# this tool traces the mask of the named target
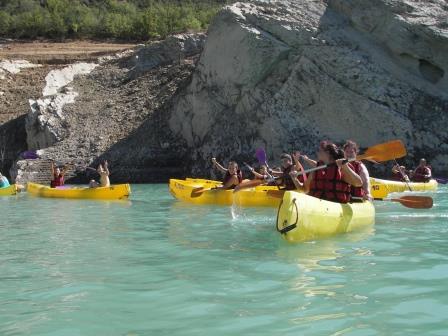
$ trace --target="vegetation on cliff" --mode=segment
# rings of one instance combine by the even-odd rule
[[[228,0],[86,0],[0,0],[0,36],[16,38],[36,38],[40,37],[56,39],[73,38],[111,38],[127,40],[144,40],[154,38],[163,38],[170,34],[188,31],[205,29],[221,6],[226,4]]]

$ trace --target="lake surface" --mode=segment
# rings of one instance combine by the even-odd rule
[[[196,206],[180,203],[172,198],[166,185],[135,185],[129,202],[58,200],[34,198],[25,194],[0,199],[0,335],[80,335],[84,336],[115,335],[135,336],[150,335],[448,335],[448,188],[442,188],[434,195],[435,207],[431,210],[416,211],[391,203],[378,203],[376,225],[368,230],[314,242],[291,244],[284,241],[275,229],[275,209],[240,209],[232,212],[230,207]]]

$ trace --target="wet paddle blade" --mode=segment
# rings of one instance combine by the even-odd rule
[[[442,178],[435,178],[436,181],[441,184],[446,184],[448,183],[448,179]]]
[[[395,140],[386,143],[380,144],[370,147],[366,150],[364,154],[357,156],[357,160],[373,160],[378,162],[382,162],[392,160],[406,156],[407,152],[405,146],[401,140]]]
[[[265,165],[267,162],[267,158],[265,150],[262,148],[260,148],[256,150],[256,157],[260,165]]]
[[[192,197],[190,198],[195,198],[200,197],[203,193],[203,192],[211,190],[211,188],[207,188],[200,187],[193,189],[190,196]]]
[[[269,190],[268,189],[267,194],[269,197],[283,199],[284,193],[286,191],[282,190]]]
[[[391,199],[392,202],[398,202],[402,204],[404,206],[409,208],[418,209],[429,209],[433,207],[433,200],[431,197],[421,196],[404,196],[398,199]]]
[[[262,180],[250,180],[252,181],[248,181],[240,183],[235,189],[234,191],[235,193],[244,189],[254,188],[255,187],[260,185],[264,183],[264,181]]]

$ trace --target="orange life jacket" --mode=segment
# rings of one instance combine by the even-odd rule
[[[337,167],[334,163],[333,165],[315,172],[310,191],[309,195],[325,200],[341,203],[348,203],[351,198],[351,186],[342,179],[342,174],[341,169]]]
[[[351,196],[354,197],[359,198],[363,198],[365,195],[365,189],[364,191],[363,187],[357,187],[351,186]],[[349,163],[349,164],[354,172],[359,175],[361,174],[362,168],[362,163],[359,161],[353,161]]]

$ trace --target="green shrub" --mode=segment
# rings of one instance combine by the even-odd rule
[[[34,38],[38,37],[61,38],[69,37],[78,38],[95,38],[99,37],[132,40],[143,40],[157,38],[163,38],[170,34],[194,30],[206,29],[215,14],[226,1],[220,0],[189,0],[130,0],[126,1],[112,0],[44,0],[0,0],[0,35],[21,38]]]

